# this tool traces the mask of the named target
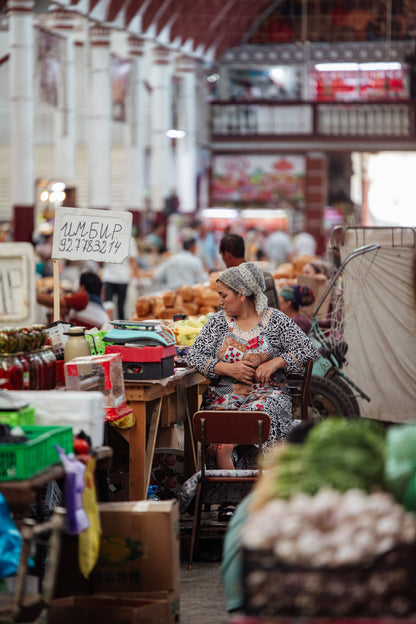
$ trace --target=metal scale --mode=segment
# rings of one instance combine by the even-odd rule
[[[171,376],[174,372],[174,358],[176,354],[176,339],[172,330],[155,319],[143,321],[127,321],[117,320],[112,322],[114,328],[107,332],[103,340],[106,344],[105,353],[121,353],[122,361],[124,379],[131,380],[159,379]]]

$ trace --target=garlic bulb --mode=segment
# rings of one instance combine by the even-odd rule
[[[341,493],[329,488],[323,488],[314,496],[297,494],[287,501],[279,500],[272,500],[259,510],[249,515],[241,531],[242,544],[249,549],[271,549],[277,558],[286,563],[314,567],[332,567],[366,562],[400,544],[414,542],[416,538],[416,520],[414,515],[406,512],[388,493],[380,492],[370,494],[354,489]]]

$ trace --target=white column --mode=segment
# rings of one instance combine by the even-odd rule
[[[66,182],[67,186],[72,186],[76,178],[76,104],[77,100],[76,93],[75,66],[75,47],[73,26],[75,14],[68,11],[55,11],[52,13],[54,20],[54,28],[64,39],[64,54],[61,83],[59,92],[58,103],[55,120],[55,176],[57,180]]]
[[[34,68],[34,61],[33,0],[8,0],[10,46],[9,78],[10,86],[11,151],[11,194],[13,209],[14,241],[31,241],[33,229],[34,213],[34,156],[33,152],[34,138],[34,86],[33,82]]]
[[[151,108],[151,161],[150,165],[151,185],[151,206],[153,211],[162,211],[164,207],[164,200],[171,193],[174,179],[172,157],[172,148],[170,140],[165,134],[171,128],[172,112],[170,51],[160,46],[156,46],[153,51],[153,58],[151,78],[152,95]]]
[[[144,41],[136,37],[129,37],[129,47],[130,57],[132,61],[130,89],[131,95],[131,103],[129,124],[130,128],[127,161],[127,174],[126,178],[127,184],[126,194],[127,200],[127,207],[133,211],[140,211],[144,209],[145,199],[145,156],[146,134],[146,117],[144,109],[144,96],[143,55]]]
[[[89,102],[89,138],[88,142],[89,192],[89,208],[106,209],[110,208],[111,196],[111,102],[109,35],[109,29],[97,26],[90,29],[90,79]]]
[[[181,79],[180,88],[179,123],[179,129],[187,132],[183,138],[177,140],[176,148],[178,179],[178,194],[181,212],[195,212],[197,207],[197,126],[196,81],[197,64],[195,60],[185,56],[180,56],[177,61],[177,72]]]

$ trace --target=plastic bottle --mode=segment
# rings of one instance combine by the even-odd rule
[[[148,494],[147,498],[153,500],[160,500],[160,499],[156,494],[156,493],[159,489],[159,487],[155,485],[150,485],[148,489]]]

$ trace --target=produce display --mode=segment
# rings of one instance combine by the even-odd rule
[[[411,544],[416,540],[416,521],[414,516],[409,513],[386,492],[367,494],[361,490],[351,489],[344,493],[328,488],[323,488],[314,496],[299,493],[287,501],[280,499],[273,500],[256,513],[251,515],[242,529],[243,544],[248,548],[271,548],[279,560],[292,565],[312,567],[334,567],[370,562],[376,556],[387,552],[394,547],[402,543]]]
[[[189,318],[182,320],[175,321],[169,325],[176,337],[176,345],[184,347],[191,347],[202,328],[209,319],[211,315],[203,315],[199,317]]]
[[[310,431],[302,444],[290,444],[279,450],[278,455],[265,476],[258,484],[255,494],[255,504],[259,507],[271,499],[278,498],[288,499],[295,494],[301,492],[311,495],[316,494],[321,487],[328,486],[342,492],[355,488],[368,492],[376,487],[382,488],[384,484],[385,450],[385,432],[378,422],[361,419],[328,418],[316,424]]]
[[[402,616],[416,611],[416,597],[414,592],[416,543],[416,516],[405,508],[401,500],[413,479],[414,468],[404,470],[402,456],[398,457],[396,441],[402,449],[403,435],[394,428],[387,433],[377,422],[360,419],[329,418],[309,427],[300,428],[290,443],[279,449],[254,490],[247,518],[241,529],[244,567],[243,582],[247,613],[259,616],[358,616]],[[406,479],[400,479],[400,497],[392,488],[406,472]],[[395,445],[394,466],[388,456]]]

